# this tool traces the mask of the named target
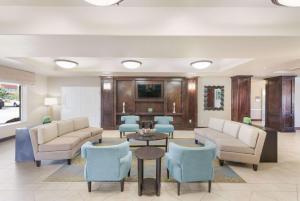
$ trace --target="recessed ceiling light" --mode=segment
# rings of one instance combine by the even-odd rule
[[[55,61],[56,65],[62,68],[67,69],[71,69],[76,67],[77,65],[78,67],[78,63],[70,60],[58,59],[56,60]]]
[[[199,70],[207,68],[211,65],[212,65],[213,62],[209,60],[199,60],[201,61],[196,61],[191,63],[191,66],[194,68]]]
[[[87,2],[94,5],[99,6],[109,6],[113,5],[118,4],[124,0],[84,0]]]
[[[291,7],[300,7],[300,0],[272,0],[273,3],[277,5]]]
[[[128,69],[135,69],[139,68],[142,64],[142,62],[134,60],[124,60],[126,61],[122,61],[123,66]]]

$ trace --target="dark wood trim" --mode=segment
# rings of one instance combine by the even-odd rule
[[[295,130],[300,130],[300,127],[295,127]]]
[[[262,121],[262,119],[252,119],[252,121]]]
[[[8,141],[15,138],[15,135],[11,136],[10,136],[3,138],[0,139],[0,143]]]

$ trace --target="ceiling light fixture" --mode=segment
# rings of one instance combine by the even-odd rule
[[[122,64],[125,68],[130,69],[136,69],[140,67],[141,67],[142,63],[142,62],[134,60],[124,60],[126,61],[122,61]]]
[[[84,0],[87,2],[93,5],[98,6],[109,6],[121,3],[123,0]]]
[[[273,3],[277,5],[291,7],[300,7],[300,0],[272,0]]]
[[[199,60],[201,61],[196,61],[191,63],[190,65],[194,68],[200,70],[207,68],[211,65],[212,65],[213,62],[209,60]]]
[[[67,69],[71,69],[76,67],[77,65],[78,67],[78,63],[70,60],[58,59],[56,60],[55,61],[56,65],[62,68]]]

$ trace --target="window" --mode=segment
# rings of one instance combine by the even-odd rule
[[[9,83],[0,82],[0,125],[4,125],[4,124],[16,122],[21,120],[21,87],[19,84]]]

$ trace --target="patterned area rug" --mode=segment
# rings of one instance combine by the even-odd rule
[[[46,182],[84,182],[83,172],[84,166],[85,161],[79,155],[72,160],[72,165],[68,165],[66,164],[59,169],[44,180]],[[228,166],[226,164],[223,166],[219,166],[217,159],[214,163],[215,178],[213,182],[222,183],[247,183],[243,179]],[[155,161],[145,161],[144,168],[145,168],[144,173],[145,177],[155,177]],[[135,156],[133,156],[133,161],[132,163],[131,176],[125,180],[128,182],[137,182],[137,161]],[[170,139],[170,141],[180,145],[187,146],[191,147],[200,146],[195,144],[193,139],[185,139]],[[98,144],[98,146],[104,146],[118,144],[126,139],[110,138],[104,138],[102,144]],[[164,157],[162,160],[162,182],[175,182],[172,180],[167,180],[167,174],[166,170],[164,166]],[[165,141],[156,141],[149,144],[163,144]],[[131,144],[143,144],[143,142],[132,141]],[[132,149],[132,150],[134,154],[134,149]]]

